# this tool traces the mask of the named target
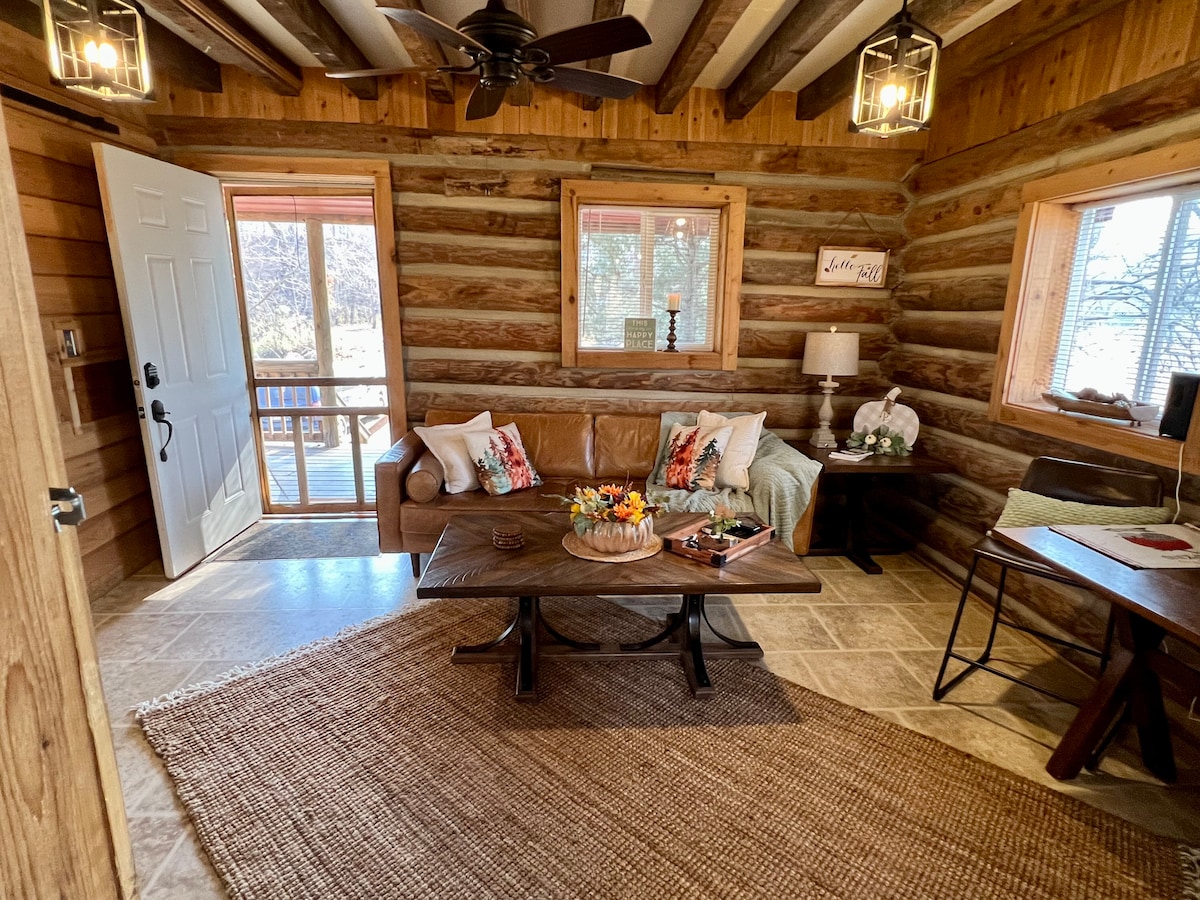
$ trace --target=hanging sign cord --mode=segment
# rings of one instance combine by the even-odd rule
[[[867,228],[878,240],[883,250],[890,250],[887,243],[879,232],[874,228],[866,217],[858,207],[846,213],[820,243],[820,247],[828,244],[829,238],[833,236],[838,230],[842,228],[847,219],[853,215],[857,214]]]

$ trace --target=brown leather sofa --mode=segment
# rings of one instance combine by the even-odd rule
[[[571,413],[506,413],[492,411],[493,426],[515,422],[530,460],[544,482],[542,486],[495,497],[481,490],[447,495],[439,489],[445,472],[414,431],[406,434],[375,463],[379,546],[383,552],[403,552],[411,555],[414,575],[420,573],[419,554],[432,552],[449,518],[458,513],[564,511],[563,503],[547,495],[568,495],[576,485],[629,480],[642,488],[656,461],[660,431],[660,416]],[[478,411],[430,409],[426,415],[425,425],[460,423],[471,419]],[[797,554],[807,553],[814,504],[810,503],[793,534]]]

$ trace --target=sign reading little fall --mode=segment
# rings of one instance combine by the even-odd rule
[[[818,252],[815,285],[849,285],[867,287],[884,287],[890,251],[865,248],[843,247],[821,247]]]

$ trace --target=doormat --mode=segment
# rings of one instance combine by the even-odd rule
[[[212,557],[212,561],[262,560],[267,559],[364,557],[379,555],[377,524],[375,518],[357,518],[332,520],[261,520],[226,545]]]
[[[1108,814],[890,722],[787,682],[750,662],[713,660],[714,698],[693,700],[676,659],[541,664],[537,704],[514,700],[512,665],[451,666],[450,646],[490,639],[512,613],[505,600],[441,600],[374,621],[256,667],[141,705],[138,721],[166,766],[207,853],[234,900],[453,897],[488,898],[811,898],[857,900],[1104,900],[1196,897],[1191,850]],[[567,634],[620,641],[643,639],[655,624],[598,598],[545,598],[544,607]]]

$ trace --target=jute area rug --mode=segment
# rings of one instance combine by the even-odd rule
[[[138,712],[144,732],[164,761],[208,854],[233,898],[812,898],[1020,898],[1171,898],[1196,890],[1197,859],[1180,845],[900,727],[780,679],[742,660],[717,662],[710,667],[719,692],[710,702],[693,701],[675,660],[542,664],[538,704],[518,704],[512,696],[513,671],[508,666],[450,666],[452,644],[490,639],[509,615],[505,601],[437,601],[363,626],[254,669],[144,705]],[[574,636],[644,637],[653,631],[647,620],[600,599],[553,599],[543,605],[561,631]]]
[[[363,557],[379,555],[377,523],[373,518],[317,520],[264,519],[247,529],[223,548],[213,557],[214,561],[317,558]]]

